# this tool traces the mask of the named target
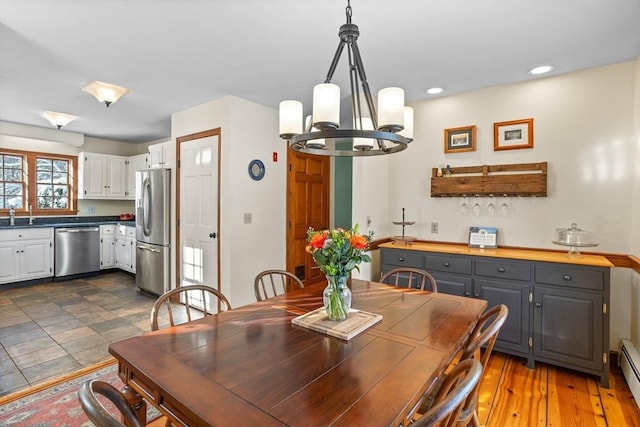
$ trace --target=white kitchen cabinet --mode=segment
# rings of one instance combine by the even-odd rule
[[[149,153],[148,162],[147,164],[149,168],[172,168],[175,162],[175,144],[170,141],[151,145],[148,147]]]
[[[115,261],[116,239],[116,224],[108,224],[106,225],[100,225],[100,268],[105,269],[114,268],[116,264]]]
[[[147,160],[149,156],[146,154],[140,154],[142,155],[131,156],[127,158],[126,163],[126,182],[125,195],[127,199],[134,200],[137,198],[135,176],[136,178],[136,171],[141,170],[147,169]]]
[[[27,229],[23,228],[0,230],[0,274],[0,283],[7,283],[53,276],[53,227]]]
[[[117,226],[115,252],[115,265],[116,267],[135,274],[136,270],[136,250],[135,227],[120,224]]]
[[[122,156],[117,156],[93,153],[81,152],[79,155],[79,187],[78,198],[83,199],[126,199],[126,158]]]

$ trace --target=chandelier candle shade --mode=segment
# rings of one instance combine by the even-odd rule
[[[359,31],[359,27],[351,22],[352,10],[348,0],[346,10],[346,23],[339,28],[339,44],[324,82],[315,86],[313,92],[312,119],[303,125],[303,108],[299,101],[287,100],[280,103],[279,113],[280,137],[288,141],[293,150],[310,154],[330,156],[365,156],[390,154],[404,150],[413,139],[413,109],[404,106],[404,91],[398,87],[383,88],[378,92],[377,111],[367,79],[357,42]],[[340,87],[331,82],[340,58],[346,47],[349,64],[350,97],[353,128],[340,128]],[[352,144],[353,149],[336,149],[336,142],[346,142]]]
[[[343,320],[347,318],[351,304],[351,292],[347,285],[347,280],[351,271],[356,268],[359,272],[359,263],[364,262],[371,262],[370,256],[364,252],[368,250],[371,240],[372,232],[366,235],[359,234],[359,228],[357,224],[350,230],[339,229],[317,231],[312,228],[308,229],[306,251],[310,253],[318,267],[326,276],[328,285],[323,292],[323,301],[327,316],[331,320]]]

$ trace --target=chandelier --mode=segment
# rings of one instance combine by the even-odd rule
[[[339,34],[340,41],[326,77],[325,82],[314,87],[312,115],[303,121],[303,106],[301,102],[293,100],[281,101],[279,108],[279,119],[280,137],[288,141],[293,150],[310,154],[330,156],[366,156],[390,154],[404,150],[413,139],[413,109],[404,106],[404,91],[397,87],[384,88],[378,92],[377,111],[369,86],[357,42],[359,34],[358,26],[351,22],[352,11],[349,0],[346,9],[346,23],[340,27]],[[340,87],[331,83],[337,65],[345,47],[347,51],[352,115],[352,128],[340,128]],[[339,149],[341,142],[351,143],[352,149]]]

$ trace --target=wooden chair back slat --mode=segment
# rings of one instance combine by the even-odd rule
[[[226,297],[218,290],[205,285],[191,285],[184,286],[168,291],[158,298],[154,304],[151,311],[151,330],[159,330],[158,318],[160,310],[163,306],[167,308],[168,314],[169,326],[175,326],[179,320],[175,314],[177,310],[183,308],[186,316],[186,321],[190,322],[197,319],[192,314],[192,310],[201,311],[203,316],[214,315],[213,304],[216,300],[220,301],[223,310],[231,310],[231,305]],[[191,292],[200,292],[202,304],[202,310],[198,309],[193,301],[194,297]],[[179,301],[183,297],[184,304],[180,303],[173,304],[171,300],[177,297]],[[206,305],[210,305],[209,310]]]
[[[466,400],[476,387],[480,379],[482,372],[482,365],[477,359],[467,359],[457,364],[447,375],[436,395],[433,404],[430,409],[421,416],[418,420],[410,425],[414,427],[448,426],[457,426],[459,418]]]
[[[271,269],[260,272],[256,277],[254,281],[254,290],[257,302],[285,293],[289,290],[295,288],[305,288],[302,282],[298,277],[291,273],[284,270]]]
[[[437,283],[434,277],[427,271],[415,268],[407,267],[401,267],[399,268],[393,269],[387,272],[382,275],[380,281],[386,284],[398,287],[402,285],[401,281],[405,278],[407,278],[409,287],[413,282],[414,278],[419,281],[420,285],[419,288],[423,290],[429,290],[432,292],[438,292],[437,287]]]

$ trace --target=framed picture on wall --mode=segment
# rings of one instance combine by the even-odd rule
[[[450,153],[475,151],[476,147],[476,125],[468,126],[446,129],[444,131],[444,149],[445,153]]]
[[[527,148],[533,148],[533,118],[494,123],[494,151]]]

